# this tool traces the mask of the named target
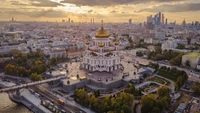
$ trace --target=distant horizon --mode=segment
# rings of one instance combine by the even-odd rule
[[[28,21],[29,20],[25,21],[27,20],[21,21],[16,21],[18,20],[13,21],[9,20],[0,20],[0,22],[12,22],[10,23],[14,22],[13,23],[17,22],[15,23],[20,22],[37,22],[48,23],[46,22],[55,23],[66,23],[66,24],[70,22],[64,21],[66,22],[62,22],[62,20],[58,21],[33,21],[35,20],[31,21],[32,20]],[[128,21],[128,20],[125,22],[108,22],[104,21],[105,24],[113,23],[114,24],[129,24]],[[91,22],[87,21],[89,22],[82,21],[84,22],[75,22],[77,21],[73,22],[74,23],[86,23],[91,24]],[[144,22],[132,22],[132,24],[144,24]],[[93,23],[95,24],[101,24],[101,21],[97,21],[95,22]],[[196,22],[197,21],[187,22],[186,20],[186,24],[192,24],[192,22]],[[182,23],[183,22],[178,23],[180,22],[176,22],[176,24],[181,25]],[[171,22],[168,22],[168,24],[172,23],[175,21]],[[70,23],[72,23],[71,21]]]
[[[76,22],[80,22],[82,21],[86,22],[90,22],[90,18],[94,18],[96,23],[102,20],[106,22],[122,23],[127,22],[130,18],[135,23],[142,23],[147,20],[147,16],[154,15],[159,12],[164,13],[164,17],[168,19],[168,22],[172,22],[176,21],[178,23],[182,23],[185,18],[187,24],[193,21],[200,21],[200,0],[141,0],[111,0],[55,0],[22,0],[24,1],[18,0],[1,0],[0,3],[1,4],[0,9],[1,9],[0,14],[0,21],[9,21],[13,16],[16,21],[40,21],[59,22],[63,20],[68,21],[68,18],[70,18]]]

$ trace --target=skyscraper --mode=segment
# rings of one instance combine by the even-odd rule
[[[13,17],[12,17],[11,21],[14,22],[15,21]]]
[[[165,24],[166,26],[168,23],[168,19],[166,17]]]
[[[152,15],[151,15],[147,17],[147,21],[146,26],[147,24],[147,29],[153,29],[154,26],[153,25],[154,21],[153,23],[154,19],[152,17]]]
[[[132,24],[132,19],[129,19],[129,24]]]
[[[164,25],[164,14],[162,14],[162,25]]]
[[[68,18],[68,23],[70,23],[70,18]]]
[[[158,15],[158,25],[161,25],[161,12],[159,12]]]

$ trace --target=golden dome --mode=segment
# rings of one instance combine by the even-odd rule
[[[101,41],[101,43],[99,43],[99,47],[104,47],[104,45]]]
[[[90,43],[88,40],[84,43],[87,45],[91,44]]]
[[[117,40],[113,43],[116,45],[119,45],[119,42]]]
[[[102,20],[102,25],[100,29],[99,29],[95,35],[95,37],[100,38],[108,38],[110,36],[108,32],[107,34],[107,32],[104,28],[103,26],[103,22]]]

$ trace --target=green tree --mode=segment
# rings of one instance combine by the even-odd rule
[[[170,64],[174,65],[179,66],[181,65],[182,57],[184,54],[185,53],[179,53],[179,55],[175,57],[170,60]]]
[[[42,76],[37,74],[38,73],[32,73],[30,77],[33,81],[37,81],[42,80]]]
[[[6,65],[5,70],[4,68],[5,73],[9,75],[13,75],[14,73],[15,66],[11,64],[7,64],[9,65]]]
[[[159,88],[156,92],[160,99],[161,98],[162,98],[166,96],[167,97],[169,97],[169,89],[167,87],[163,86]]]
[[[190,45],[191,43],[191,38],[188,37],[187,40],[187,44]]]
[[[185,44],[177,44],[179,45],[175,48],[180,49],[185,49]]]
[[[152,111],[150,112],[153,113],[161,113],[160,109],[157,107],[153,107]]]
[[[142,57],[143,55],[144,54],[140,51],[137,51],[136,54],[136,56]]]
[[[191,61],[187,60],[186,59],[185,66],[190,67],[190,62]]]
[[[142,108],[141,109],[142,113],[150,113],[151,112],[153,107],[156,105],[156,100],[155,95],[151,94],[145,96],[144,97],[143,95],[141,100]]]
[[[180,88],[183,84],[183,77],[181,76],[180,75],[177,79],[176,83],[175,87],[176,85],[176,90],[180,89]]]
[[[127,86],[129,87],[124,91],[127,93],[133,94],[135,92],[135,88],[131,83]]]
[[[194,92],[196,95],[200,95],[200,83],[198,82],[197,81],[193,87]]]

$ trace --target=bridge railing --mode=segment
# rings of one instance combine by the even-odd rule
[[[26,84],[22,84],[14,86],[9,87],[2,89],[0,89],[0,93],[5,92],[16,90],[27,87],[35,85],[39,85],[45,83],[58,80],[66,77],[64,76],[59,76],[59,77],[48,79],[40,81],[32,82]]]

